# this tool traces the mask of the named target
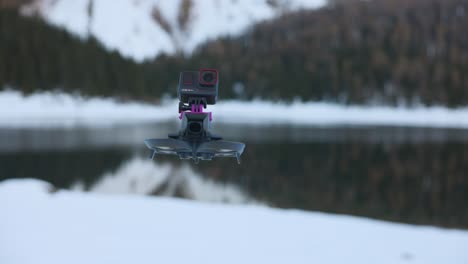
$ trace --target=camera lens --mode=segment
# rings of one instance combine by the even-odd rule
[[[213,82],[213,81],[215,78],[215,74],[212,72],[204,72],[202,76],[203,81],[209,83]]]
[[[197,122],[190,122],[189,125],[189,129],[190,133],[192,133],[196,134],[201,132],[202,128],[202,127],[201,123]]]

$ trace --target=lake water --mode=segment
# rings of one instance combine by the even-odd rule
[[[277,207],[292,208],[349,214],[409,223],[468,228],[468,130],[454,129],[389,127],[322,127],[279,125],[272,126],[260,125],[236,125],[216,124],[213,130],[228,140],[244,141],[247,145],[239,166],[234,159],[218,159],[196,165],[189,161],[180,161],[174,156],[157,157],[155,162],[173,164],[174,168],[187,164],[204,177],[222,183],[230,183],[237,186],[256,199]],[[178,125],[174,123],[160,124],[140,124],[90,128],[66,128],[0,129],[0,180],[10,178],[37,178],[45,180],[60,188],[67,188],[80,181],[88,187],[93,186],[105,173],[114,171],[127,161],[139,157],[148,157],[149,152],[143,143],[144,138],[165,137],[169,133],[177,131]]]

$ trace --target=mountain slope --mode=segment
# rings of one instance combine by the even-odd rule
[[[4,62],[0,66],[0,84],[29,92],[38,88],[46,90],[60,88],[69,92],[79,91],[83,94],[113,96],[138,99],[153,100],[164,94],[175,95],[180,70],[212,67],[220,69],[220,98],[236,98],[247,99],[256,98],[290,100],[296,99],[330,101],[347,104],[428,105],[443,105],[451,107],[462,107],[468,104],[468,79],[466,73],[468,69],[468,34],[461,34],[468,25],[468,1],[450,0],[417,0],[413,1],[393,0],[353,1],[343,4],[339,3],[322,8],[289,13],[278,18],[255,24],[251,29],[236,37],[225,37],[202,44],[189,57],[179,53],[173,56],[160,56],[155,60],[137,63],[130,59],[122,59],[118,52],[109,52],[92,36],[81,42],[65,33],[62,29],[45,24],[42,20],[23,16],[18,17],[10,12],[0,12],[0,54]],[[162,11],[154,13],[156,17],[163,17]],[[123,42],[132,50],[131,41]],[[169,23],[164,27],[170,31]],[[149,48],[154,48],[150,41]],[[139,52],[145,49],[135,49]]]
[[[307,100],[336,101],[342,103],[409,105],[447,105],[453,107],[468,105],[468,57],[468,34],[462,34],[468,26],[468,1],[450,0],[417,0],[413,1],[393,0],[354,1],[350,0],[343,4],[338,4],[315,10],[309,10],[291,13],[276,19],[257,24],[245,34],[235,38],[224,38],[204,44],[192,57],[193,65],[215,65],[220,67],[223,87],[232,87],[232,90],[221,89],[222,97],[236,95],[234,87],[237,83],[242,83],[246,96],[279,99],[298,97]]]
[[[191,53],[199,44],[223,35],[232,35],[239,34],[256,22],[277,17],[286,12],[306,8],[315,8],[323,5],[326,0],[227,0],[223,1],[213,0],[174,0],[170,1],[154,0],[116,0],[112,1],[98,0],[37,0],[32,4],[23,7],[23,12],[27,14],[37,13],[50,23],[64,28],[71,32],[84,38],[93,36],[109,49],[118,51],[124,56],[140,61],[153,58],[161,53],[172,54],[180,52]]]

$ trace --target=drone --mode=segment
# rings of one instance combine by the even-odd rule
[[[197,71],[184,71],[180,73],[178,89],[179,109],[179,118],[181,121],[181,126],[178,133],[169,134],[167,139],[144,139],[145,145],[152,151],[150,159],[154,159],[155,154],[176,155],[181,159],[192,159],[196,165],[201,160],[211,160],[216,157],[235,157],[239,165],[241,161],[240,157],[244,150],[246,144],[239,142],[225,141],[219,136],[215,135],[210,132],[210,125],[213,119],[212,112],[204,112],[208,105],[213,105],[217,103],[219,80],[217,70],[204,68]]]

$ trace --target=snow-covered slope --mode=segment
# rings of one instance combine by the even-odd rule
[[[419,263],[423,264],[440,263],[468,263],[468,231],[448,230],[431,227],[420,227],[347,216],[289,210],[272,209],[258,206],[220,205],[168,198],[106,195],[64,191],[54,192],[50,185],[34,180],[9,180],[0,183],[0,260],[1,264],[58,263],[80,264],[87,263],[249,263],[344,263],[349,264],[384,263]]]
[[[152,58],[161,52],[171,54],[181,51],[189,53],[198,45],[208,40],[224,35],[238,34],[256,22],[276,17],[285,12],[302,8],[315,8],[324,5],[326,0],[35,0],[34,4],[23,8],[24,13],[38,13],[50,23],[64,28],[75,34],[85,38],[92,35],[102,42],[104,46],[112,50],[117,50],[123,55],[139,61]]]

